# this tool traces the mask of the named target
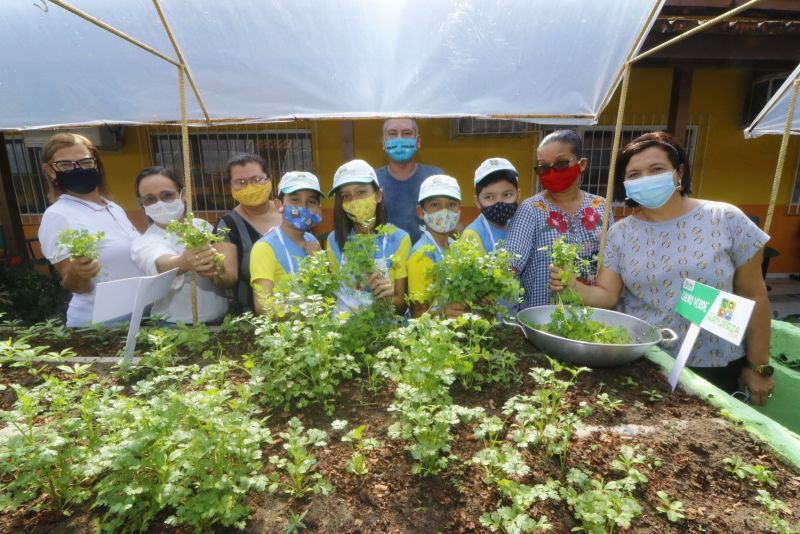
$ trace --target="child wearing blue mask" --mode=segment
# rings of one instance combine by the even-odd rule
[[[753,404],[766,404],[774,385],[769,364],[770,306],[761,270],[764,246],[769,239],[738,207],[725,203],[691,198],[691,169],[684,148],[667,132],[643,134],[620,150],[616,177],[616,200],[625,199],[636,211],[609,229],[604,258],[594,286],[571,283],[586,305],[604,308],[613,308],[642,319],[660,328],[672,328],[684,339],[690,323],[675,311],[686,278],[757,301],[743,343],[738,346],[708,332],[701,331],[689,356],[688,367],[728,393],[748,390]],[[550,286],[553,291],[563,290],[558,271],[551,266]],[[676,344],[666,350],[676,356],[680,345]]]
[[[321,249],[316,237],[308,231],[322,220],[321,209],[322,194],[317,177],[309,172],[288,172],[281,178],[278,189],[279,193],[278,198],[282,205],[282,221],[280,225],[272,228],[252,247],[250,263],[251,283],[253,287],[255,311],[259,314],[264,312],[264,299],[272,294],[275,287],[285,276],[294,276],[299,266],[299,261],[308,254]]]

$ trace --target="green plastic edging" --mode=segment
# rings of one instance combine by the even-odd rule
[[[753,406],[755,410],[769,417],[794,432],[800,434],[800,398],[800,373],[773,360],[775,371],[773,376],[774,384],[773,396],[765,406]]]
[[[742,424],[745,429],[767,443],[777,454],[800,470],[800,436],[751,407],[737,400],[688,369],[684,369],[679,380],[680,384],[691,394],[697,395],[716,407],[726,411],[730,418]],[[667,375],[675,362],[673,357],[654,347],[647,352],[645,356],[651,361],[663,368]]]
[[[792,365],[800,365],[800,328],[790,323],[776,320],[772,320],[771,325],[770,348],[770,355],[773,360],[782,363]]]

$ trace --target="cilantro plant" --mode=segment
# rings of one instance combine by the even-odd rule
[[[351,456],[348,461],[346,467],[347,471],[359,475],[365,475],[368,471],[366,464],[366,459],[365,452],[371,450],[378,448],[381,444],[379,440],[365,437],[366,425],[362,424],[348,431],[341,437],[341,441],[350,445],[351,451]],[[334,420],[331,425],[334,430],[344,431],[349,423],[345,420]]]
[[[70,259],[82,257],[94,260],[99,259],[99,254],[97,248],[97,243],[104,238],[104,232],[92,233],[85,229],[73,229],[68,226],[65,230],[57,234],[57,245],[59,251],[68,254]]]
[[[481,524],[493,532],[500,531],[509,534],[518,534],[552,530],[553,526],[547,517],[542,515],[535,519],[529,514],[529,510],[537,501],[554,500],[560,500],[559,492],[560,482],[550,479],[543,483],[532,486],[505,479],[499,481],[497,485],[500,493],[508,504],[499,507],[493,512],[484,513],[480,518]]]
[[[505,307],[499,303],[504,300],[510,303],[518,302],[522,292],[519,282],[511,269],[510,264],[514,257],[512,253],[503,248],[487,253],[474,241],[466,239],[460,239],[453,242],[450,247],[443,252],[443,259],[431,267],[430,272],[432,280],[427,290],[426,300],[442,307],[449,303],[460,303],[472,310],[484,310],[492,314],[504,311]]]
[[[375,254],[379,252],[378,241],[380,237],[386,238],[394,233],[397,228],[392,225],[382,225],[377,227],[375,233],[365,234],[355,233],[347,239],[342,251],[344,260],[339,267],[343,279],[355,284],[357,289],[366,283],[366,279],[378,269],[375,260]]]
[[[755,499],[763,507],[766,512],[769,524],[770,532],[781,534],[795,534],[800,532],[800,521],[794,526],[780,515],[783,513],[790,512],[789,508],[783,501],[773,498],[769,491],[762,489],[758,489]]]
[[[261,445],[272,442],[270,432],[254,415],[252,404],[238,397],[226,378],[226,366],[210,365],[202,369],[196,367],[166,369],[163,375],[134,385],[134,396],[118,396],[98,409],[98,425],[107,430],[97,455],[90,464],[87,474],[99,477],[94,487],[96,494],[94,506],[104,510],[101,526],[104,531],[116,532],[122,529],[143,531],[162,510],[170,512],[164,521],[170,525],[187,524],[197,531],[208,531],[215,524],[242,529],[250,511],[245,497],[250,490],[264,491],[268,481],[262,472]]]
[[[338,393],[340,383],[358,374],[358,364],[353,356],[338,350],[340,335],[336,330],[339,320],[333,316],[333,303],[320,296],[310,296],[298,302],[290,296],[291,304],[285,304],[290,316],[287,320],[276,320],[268,316],[263,316],[252,319],[255,329],[255,346],[253,354],[253,366],[249,369],[252,385],[258,393],[262,403],[271,408],[301,408],[320,402],[328,413],[332,413],[334,408],[332,400]]]
[[[289,421],[287,430],[277,434],[283,441],[282,447],[287,457],[276,455],[270,456],[269,461],[276,469],[270,476],[269,491],[274,493],[281,489],[287,494],[294,497],[302,497],[308,494],[328,494],[331,488],[329,484],[320,473],[312,472],[317,461],[312,450],[325,447],[327,435],[324,431],[317,429],[305,429],[298,418],[294,417]]]
[[[217,233],[213,232],[208,225],[203,225],[199,227],[194,224],[194,213],[188,212],[183,220],[174,220],[169,223],[166,228],[167,233],[178,237],[178,242],[184,245],[186,249],[193,251],[212,244],[223,241],[225,233],[229,231],[228,227],[218,228]],[[217,253],[213,259],[215,264],[220,265],[224,260],[224,255]]]
[[[320,250],[312,253],[301,259],[299,263],[299,268],[293,278],[285,277],[284,279],[289,280],[292,287],[291,291],[304,295],[320,295],[327,298],[335,298],[334,293],[339,290],[342,282],[339,272],[334,273],[331,267],[328,255],[325,251]]]
[[[551,322],[543,325],[533,324],[531,326],[555,335],[573,340],[609,344],[630,344],[630,336],[625,328],[606,325],[590,318],[591,310],[583,305],[579,295],[569,283],[578,277],[580,270],[589,267],[590,261],[580,257],[581,244],[568,243],[565,237],[557,239],[550,247],[544,247],[550,250],[553,265],[559,269],[561,281],[565,289],[555,294],[554,299],[555,308],[551,316]]]

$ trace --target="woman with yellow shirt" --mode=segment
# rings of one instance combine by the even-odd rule
[[[403,313],[406,307],[405,296],[407,285],[407,260],[411,245],[408,232],[388,224],[383,194],[374,169],[363,160],[353,160],[337,168],[330,196],[335,195],[334,218],[334,230],[327,238],[327,249],[332,268],[336,269],[347,261],[345,246],[348,241],[356,239],[357,234],[374,234],[381,225],[387,230],[376,237],[374,256],[376,271],[365,275],[364,280],[353,280],[344,284],[337,293],[337,312],[342,313],[355,311],[369,305],[376,299],[390,299],[398,313]]]
[[[319,241],[308,231],[322,220],[321,209],[321,200],[322,194],[317,177],[309,172],[288,172],[280,179],[278,198],[281,204],[282,220],[280,225],[272,228],[254,244],[250,256],[250,270],[254,304],[256,313],[260,314],[264,312],[264,299],[272,294],[275,287],[286,275],[293,276],[299,267],[300,260],[313,251],[320,250]]]

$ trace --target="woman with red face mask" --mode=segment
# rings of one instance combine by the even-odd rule
[[[541,189],[539,193],[521,203],[510,223],[505,247],[518,256],[512,265],[525,292],[522,308],[544,305],[550,303],[549,277],[550,251],[541,249],[551,245],[557,239],[564,237],[570,242],[584,245],[581,257],[592,261],[592,266],[581,274],[584,282],[593,281],[597,269],[595,257],[598,253],[603,216],[606,208],[603,198],[581,190],[581,175],[587,165],[587,159],[582,156],[582,142],[580,136],[571,130],[557,130],[544,138],[537,149],[537,163],[534,169],[540,180]],[[611,213],[609,225],[613,223],[613,213]]]

